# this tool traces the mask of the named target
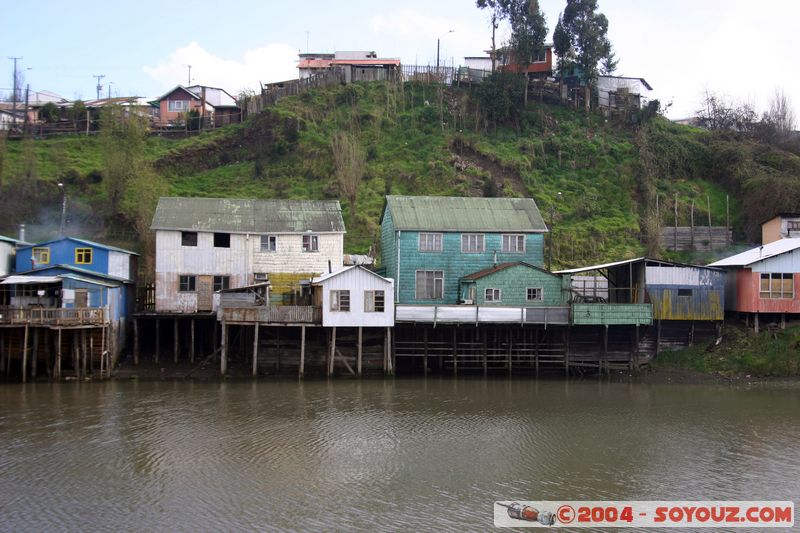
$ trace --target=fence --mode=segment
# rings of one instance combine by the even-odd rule
[[[676,227],[662,227],[660,237],[660,247],[666,250],[675,251],[709,251],[726,248],[732,244],[732,233],[729,228],[721,226],[680,226]]]
[[[28,308],[0,307],[0,323],[15,324],[46,325],[69,325],[102,324],[107,322],[106,310],[102,308]]]

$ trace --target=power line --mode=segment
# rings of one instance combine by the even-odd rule
[[[93,77],[97,79],[97,84],[96,88],[97,92],[97,98],[99,101],[100,97],[100,94],[103,88],[103,87],[100,82],[104,77],[105,79],[105,75],[93,75]]]

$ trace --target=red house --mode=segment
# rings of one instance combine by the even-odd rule
[[[188,87],[178,85],[157,100],[159,108],[159,116],[156,120],[157,124],[161,126],[177,125],[185,122],[188,112],[197,111],[201,117],[208,117],[212,124],[218,125],[239,122],[239,110],[235,98],[228,93],[224,89],[197,85]]]
[[[529,75],[534,75],[534,77],[545,77],[551,75],[553,68],[553,44],[545,44],[543,49],[533,60],[528,66],[527,71]],[[517,73],[522,72],[523,65],[517,64],[512,54],[506,49],[498,49],[498,69],[502,71]]]
[[[770,319],[780,319],[781,324],[785,324],[785,314],[800,314],[800,238],[785,238],[763,245],[713,263],[708,266],[724,268],[727,272],[725,301],[727,310],[754,315],[755,326],[758,330],[759,314],[768,314]]]

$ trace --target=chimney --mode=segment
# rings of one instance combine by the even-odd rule
[[[19,241],[25,242],[25,224],[20,224],[19,227]]]
[[[493,266],[496,267],[498,262],[497,256],[497,252],[495,249],[493,256]]]
[[[331,273],[332,271],[332,265],[331,260],[328,260],[328,273]]]

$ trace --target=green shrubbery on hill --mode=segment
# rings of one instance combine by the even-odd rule
[[[688,224],[688,204],[694,198],[696,224],[707,222],[706,195],[710,198],[712,223],[724,225],[727,193],[731,196],[731,215],[738,238],[753,237],[758,222],[774,211],[800,210],[800,158],[791,153],[735,136],[676,125],[656,116],[639,124],[532,101],[522,111],[512,90],[511,104],[491,105],[498,92],[487,85],[477,91],[412,82],[403,85],[380,83],[335,86],[284,99],[275,107],[241,124],[179,140],[149,136],[138,148],[140,159],[155,177],[140,183],[131,180],[127,197],[136,197],[136,187],[156,187],[178,196],[341,199],[348,229],[345,250],[361,254],[378,245],[377,228],[385,194],[487,195],[528,196],[535,198],[547,222],[554,221],[554,266],[568,266],[658,252],[654,239],[660,224],[672,225],[675,192],[680,202],[679,224]],[[153,205],[133,207],[129,200],[114,212],[110,204],[107,161],[102,140],[94,137],[65,137],[45,140],[7,141],[0,152],[1,231],[13,234],[18,223],[29,223],[31,238],[47,237],[53,227],[40,227],[61,207],[57,181],[66,182],[70,203],[69,218],[89,236],[143,250],[142,221]],[[345,132],[363,158],[363,176],[357,184],[354,211],[343,193],[342,171],[337,172],[333,149],[336,133]],[[142,202],[152,204],[154,195],[141,195]],[[662,207],[656,217],[656,195]]]

